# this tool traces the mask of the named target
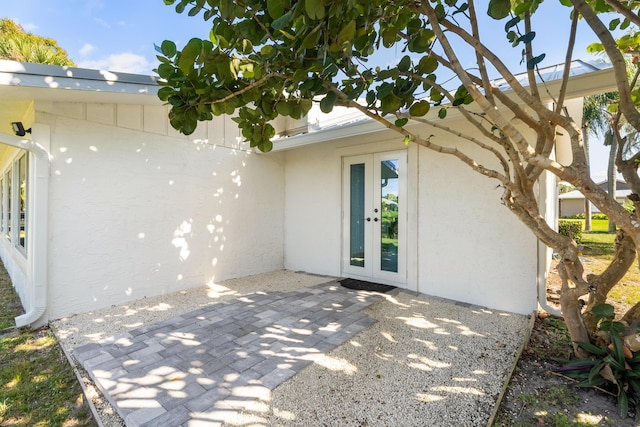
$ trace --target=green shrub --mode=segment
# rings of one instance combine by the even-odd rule
[[[594,214],[592,215],[592,219],[597,220],[608,220],[608,218],[606,214],[599,213],[601,214]]]
[[[558,230],[560,234],[573,238],[576,243],[580,243],[582,237],[583,227],[583,223],[580,221],[565,220],[561,219],[559,221],[559,228]]]
[[[637,336],[637,327],[629,331],[627,325],[614,320],[615,310],[611,304],[599,304],[593,307],[592,312],[599,323],[597,335],[599,338],[596,344],[588,342],[576,342],[580,347],[590,353],[591,357],[565,361],[565,366],[556,370],[570,377],[582,381],[576,384],[580,387],[609,387],[617,397],[620,416],[625,419],[628,415],[629,402],[637,404],[640,393],[640,352],[633,352],[626,344],[627,339],[635,340]]]

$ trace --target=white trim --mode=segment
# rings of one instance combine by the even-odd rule
[[[28,169],[29,175],[28,179],[30,187],[28,204],[30,211],[28,218],[30,231],[28,235],[26,265],[26,285],[29,289],[27,301],[22,301],[27,312],[23,315],[16,317],[15,321],[18,327],[31,325],[38,326],[45,323],[47,319],[43,319],[47,304],[47,255],[48,227],[47,208],[49,177],[49,153],[44,147],[36,142],[0,132],[0,143],[24,150],[30,153],[32,167]],[[20,251],[12,250],[11,255]]]
[[[402,150],[391,151],[343,157],[342,162],[343,190],[342,224],[343,229],[342,242],[342,275],[407,288],[408,216],[409,203],[407,197],[408,193],[407,150]],[[397,272],[386,271],[381,269],[380,262],[382,258],[380,243],[381,239],[381,228],[382,200],[380,184],[380,163],[386,160],[398,160],[398,203],[398,210],[400,214],[398,224],[398,237]],[[365,223],[364,248],[364,258],[365,262],[363,267],[351,266],[350,229],[350,207],[351,203],[350,184],[350,170],[348,166],[361,163],[365,165],[364,176],[365,193],[364,208],[368,223]]]

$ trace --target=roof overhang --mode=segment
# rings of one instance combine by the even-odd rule
[[[35,102],[47,101],[58,102],[81,102],[131,104],[161,104],[156,95],[159,88],[156,77],[141,75],[37,64],[0,60],[0,132],[12,133],[10,122],[23,121],[30,125],[29,119],[33,114],[33,106]]]
[[[282,138],[274,142],[274,151],[285,150],[312,144],[343,138],[348,138],[358,135],[363,135],[388,130],[382,124],[362,115],[360,120],[353,120],[342,125],[333,126],[329,128],[315,130],[311,129],[308,133]],[[567,87],[566,99],[574,99],[617,90],[613,68],[607,64],[597,67],[583,61],[573,61],[581,70],[576,72],[573,68]],[[545,88],[540,90],[542,96],[546,96],[542,102],[553,104],[554,100],[551,94],[557,94],[561,87],[561,74],[558,70],[560,66],[554,66],[546,75],[549,80],[545,84]],[[496,86],[508,95],[515,97],[512,90],[503,82],[497,81]],[[461,114],[456,109],[449,111],[445,120],[453,120],[461,118]],[[434,120],[442,120],[435,117],[438,109],[433,109],[427,117]],[[522,76],[516,76],[524,85],[525,81]],[[412,126],[411,122],[404,127]]]

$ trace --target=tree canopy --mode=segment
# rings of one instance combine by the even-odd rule
[[[335,0],[164,0],[165,4],[174,6],[177,12],[201,17],[212,23],[209,38],[193,38],[180,49],[172,41],[164,41],[158,48],[158,73],[162,80],[159,97],[171,105],[170,124],[187,135],[195,131],[198,122],[224,114],[234,114],[244,137],[261,151],[270,151],[276,130],[269,122],[278,116],[303,117],[316,102],[324,113],[338,106],[350,107],[398,133],[400,139],[459,159],[474,171],[496,181],[502,190],[501,202],[526,225],[537,238],[560,254],[559,270],[564,283],[561,294],[562,311],[574,342],[587,342],[592,339],[600,317],[592,315],[592,309],[605,301],[607,294],[633,262],[640,245],[640,219],[635,212],[630,214],[591,179],[586,162],[580,118],[568,116],[565,106],[577,25],[588,25],[595,34],[590,50],[604,52],[612,65],[619,97],[615,107],[632,127],[640,129],[638,76],[628,79],[625,56],[637,56],[640,35],[638,31],[640,3],[615,0],[560,0],[567,9],[566,27],[569,35],[563,46],[566,53],[561,83],[553,94],[538,73],[546,54],[533,48],[537,32],[556,31],[542,23],[535,29],[533,16],[553,3],[534,0],[490,0],[487,8],[480,10],[474,0]],[[608,270],[600,276],[585,274],[576,242],[558,232],[541,213],[535,186],[546,171],[575,187],[620,227],[616,256]],[[617,150],[616,163],[635,194],[640,195],[637,166],[640,155],[622,141]],[[526,67],[526,79],[519,79],[488,41],[498,37],[516,49]],[[560,135],[569,140],[573,161],[568,166],[558,163],[554,156]],[[375,53],[388,48],[400,53],[395,63],[383,68],[372,61]],[[471,130],[451,129],[443,119],[453,111],[465,118]],[[454,144],[430,136],[429,127],[447,132],[462,143]],[[640,303],[629,312],[627,319],[640,319]],[[494,74],[511,88],[508,94],[495,84]],[[590,353],[575,343],[575,353],[583,355]],[[622,38],[613,36],[623,30]],[[409,127],[412,122],[423,126]]]
[[[23,28],[10,19],[5,18],[0,20],[0,59],[4,59],[25,62],[55,65],[71,66],[75,65],[73,61],[69,59],[66,51],[60,47],[54,39],[44,37],[25,32]]]

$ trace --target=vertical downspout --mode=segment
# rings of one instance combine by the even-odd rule
[[[537,240],[537,272],[536,276],[537,292],[537,300],[539,307],[552,315],[561,316],[561,310],[557,307],[549,304],[546,295],[546,282],[548,271],[549,249],[539,240]],[[546,219],[548,223],[550,217],[553,222],[551,225],[557,229],[558,201],[558,195],[555,178],[550,176],[548,172],[542,175],[539,182],[539,193],[538,195],[540,202],[541,213]]]
[[[547,247],[538,241],[538,256],[537,293],[537,298],[539,306],[548,313],[555,316],[561,316],[562,314],[561,309],[548,303],[546,295],[546,272],[547,274],[546,255],[543,259],[540,253],[547,253]]]
[[[47,276],[48,208],[49,162],[49,153],[43,146],[31,140],[27,140],[4,134],[2,140],[9,145],[28,151],[33,159],[33,171],[31,175],[33,182],[30,188],[33,193],[31,199],[32,205],[28,214],[31,218],[28,242],[28,259],[27,284],[32,287],[31,297],[32,301],[28,312],[15,318],[16,326],[19,327],[45,324],[47,320],[42,318],[46,311],[47,305]]]

